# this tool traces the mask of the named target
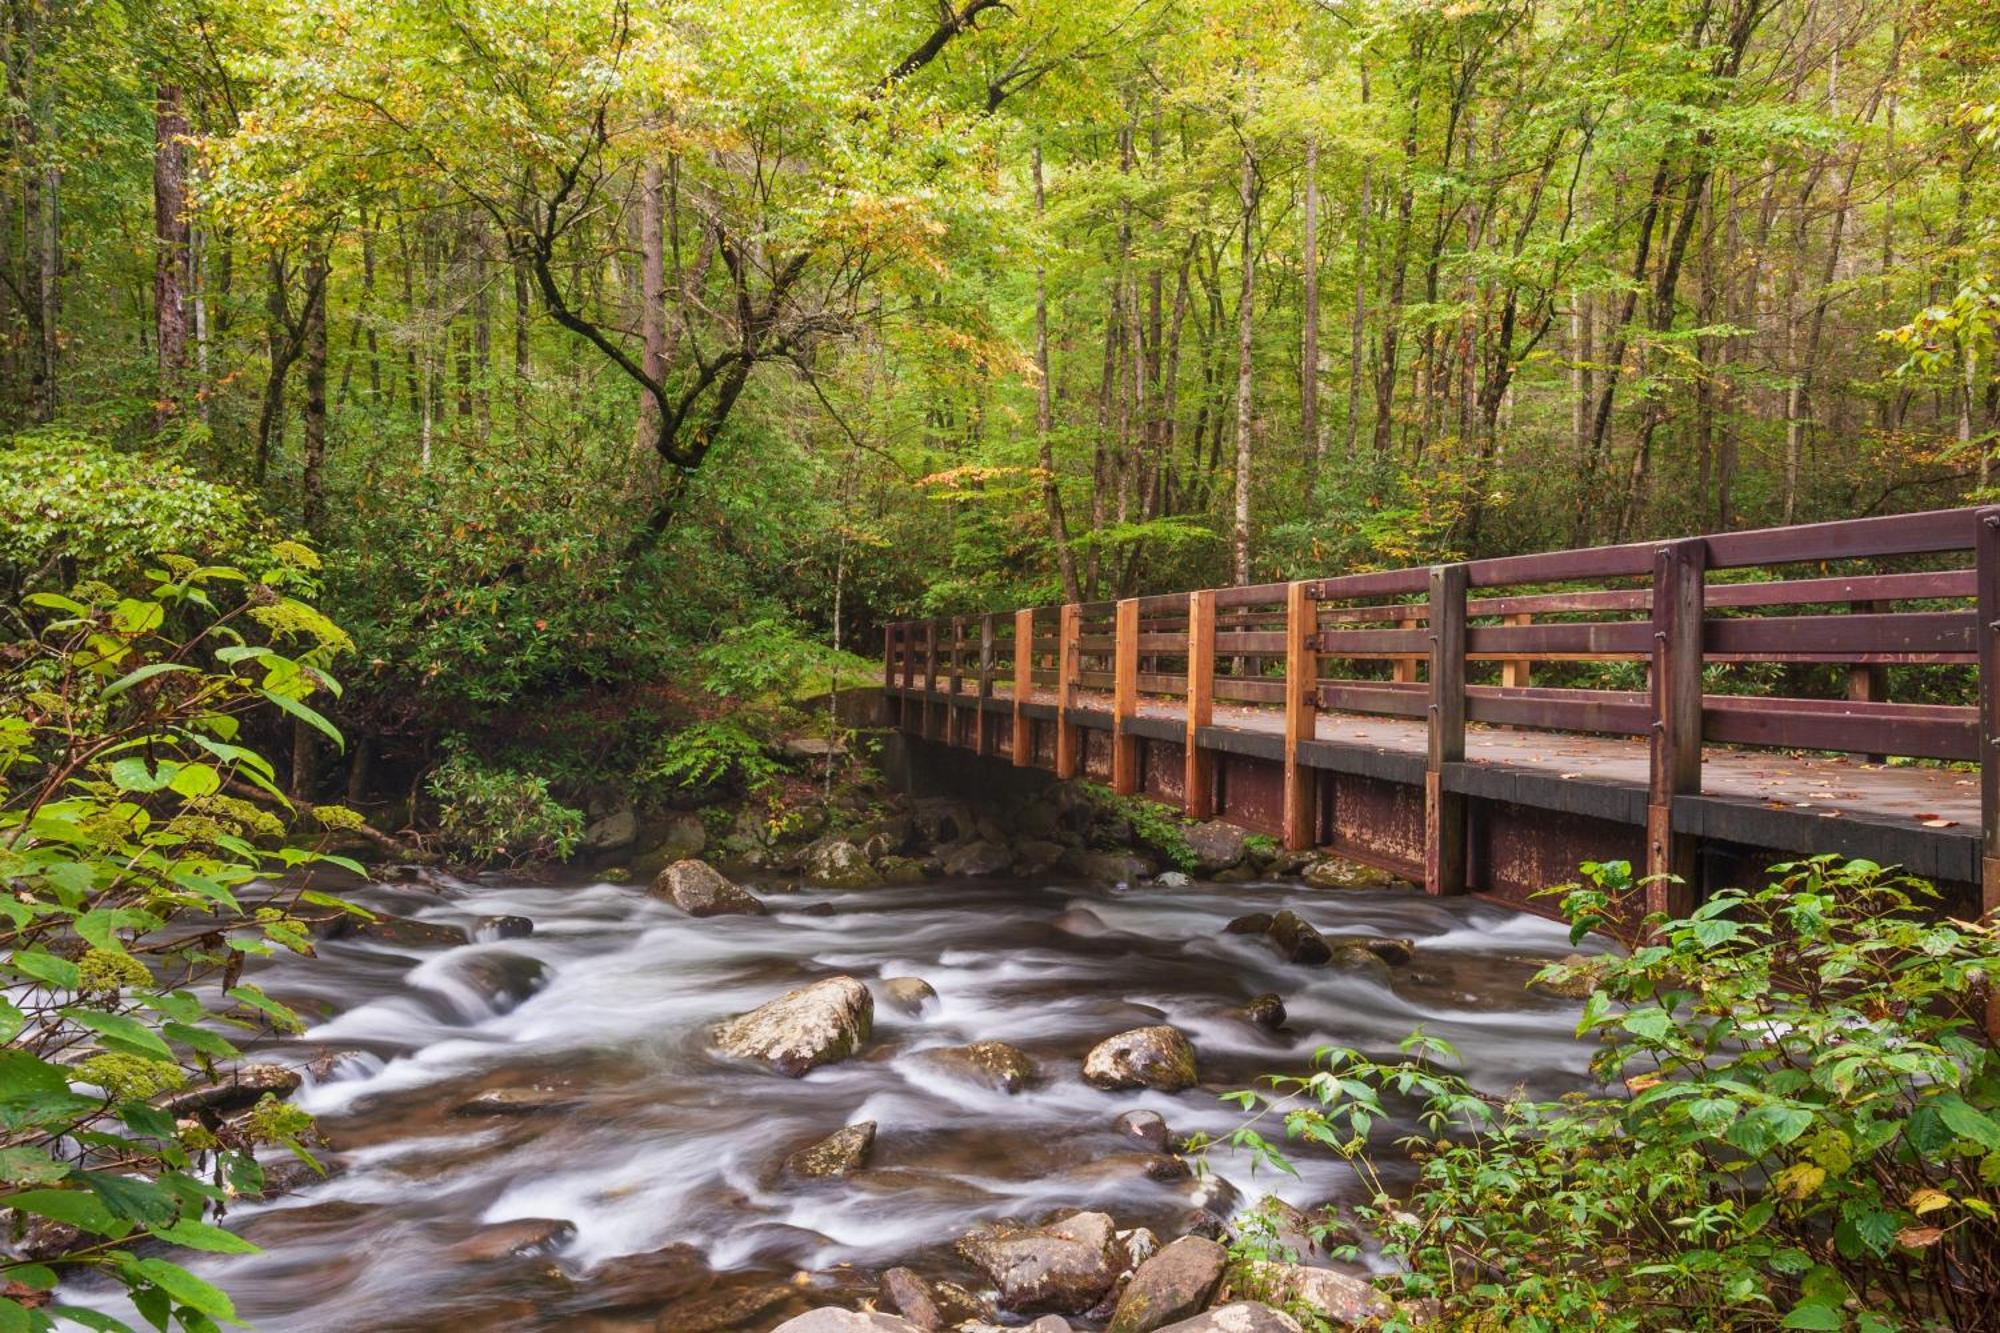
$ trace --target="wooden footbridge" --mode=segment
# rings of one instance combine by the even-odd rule
[[[1535,892],[1575,878],[1580,861],[1624,859],[1653,876],[1648,906],[1684,912],[1708,888],[1752,878],[1776,861],[1828,851],[1897,865],[1939,883],[1958,914],[2000,906],[2000,767],[1982,764],[2000,738],[2000,507],[1916,513],[896,624],[885,628],[884,684],[892,721],[908,733],[995,760],[1081,777],[1274,834],[1295,850],[1317,845],[1420,881],[1432,893],[1480,892],[1531,910],[1552,910]]]

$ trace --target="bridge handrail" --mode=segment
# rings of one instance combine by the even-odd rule
[[[1056,773],[1073,776],[1081,761],[1079,693],[1109,692],[1113,788],[1128,793],[1138,787],[1136,720],[1143,694],[1185,701],[1188,810],[1208,814],[1212,756],[1199,740],[1218,703],[1283,707],[1287,844],[1307,846],[1313,814],[1296,773],[1299,746],[1314,743],[1320,709],[1426,720],[1427,818],[1462,822],[1463,804],[1441,782],[1446,768],[1464,761],[1466,723],[1649,737],[1648,871],[1681,874],[1692,849],[1671,823],[1674,798],[1700,794],[1703,741],[1981,763],[1984,852],[2000,869],[2000,765],[1984,765],[2000,726],[2000,507],[1953,509],[1604,546],[1268,584],[1026,609],[1014,613],[901,622],[885,627],[885,684],[913,690],[920,663],[926,696],[977,694],[980,747],[991,749],[987,711],[1012,707],[1014,762],[1030,762],[1023,712],[1044,689],[1054,700]],[[1847,700],[1704,694],[1704,667],[1752,662],[1847,665]],[[1977,707],[1887,701],[1883,667],[1977,665]],[[1533,664],[1563,661],[1645,662],[1650,677],[1646,691],[1533,686]],[[1823,569],[1829,563],[1968,554],[1967,567],[1842,574]],[[1443,860],[1426,868],[1434,887],[1464,873],[1450,851],[1463,837],[1429,838]],[[1803,571],[1755,581],[1710,581],[1713,571]],[[1389,670],[1389,679],[1324,674],[1339,664]],[[1468,681],[1469,665],[1498,664],[1498,685]]]

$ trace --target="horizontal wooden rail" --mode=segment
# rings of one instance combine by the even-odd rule
[[[1283,709],[1284,832],[1295,846],[1311,842],[1318,810],[1299,748],[1315,742],[1319,712],[1397,719],[1425,730],[1427,881],[1436,892],[1459,888],[1466,864],[1464,791],[1447,774],[1462,762],[1467,724],[1647,738],[1648,872],[1688,875],[1688,842],[1673,821],[1674,800],[1701,792],[1702,746],[1710,743],[1979,764],[1986,903],[2000,902],[2000,766],[1982,763],[2000,740],[2000,508],[1947,510],[1478,560],[1452,564],[886,625],[882,676],[906,726],[996,753],[1002,727],[1015,763],[1050,762],[1064,776],[1081,771],[1086,752],[1080,728],[1110,718],[1112,782],[1122,791],[1139,786],[1148,738],[1185,724],[1184,808],[1198,818],[1215,808],[1217,769],[1203,736],[1217,724],[1217,707]],[[1972,703],[1897,703],[1884,698],[1888,665],[1978,668]],[[1833,665],[1835,699],[1705,692],[1704,671],[1752,664],[1780,667],[1792,694]],[[1648,688],[1536,688],[1529,676],[1540,663],[1643,663]],[[1926,694],[1969,688],[1961,675]]]

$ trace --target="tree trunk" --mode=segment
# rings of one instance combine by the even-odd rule
[[[182,110],[180,88],[167,83],[157,89],[155,111],[154,201],[155,213],[154,313],[159,382],[154,412],[155,430],[164,430],[180,409],[188,369],[187,318],[184,294],[189,252],[189,234],[186,204],[186,139],[189,125]]]
[[[665,229],[665,171],[657,161],[649,161],[643,169],[638,216],[640,267],[640,325],[643,348],[641,364],[648,377],[657,382],[665,381],[667,366]],[[649,389],[639,392],[639,425],[634,444],[635,458],[653,454],[652,442],[659,432],[661,414],[657,399]]]
[[[1320,430],[1318,397],[1320,374],[1319,332],[1320,300],[1318,264],[1318,139],[1314,137],[1307,139],[1305,154],[1303,265],[1303,296],[1301,362],[1301,444],[1305,453],[1306,471],[1305,495],[1309,504],[1313,498],[1323,457],[1323,441]]]
[[[1232,577],[1238,586],[1250,583],[1250,498],[1253,413],[1252,409],[1256,207],[1258,186],[1255,159],[1247,139],[1243,145],[1239,189],[1241,208],[1241,279],[1238,308],[1238,355],[1236,401],[1236,437],[1232,542]]]
[[[1053,458],[1050,364],[1047,306],[1046,267],[1038,260],[1036,272],[1035,337],[1037,376],[1036,424],[1043,497],[1062,580],[1066,602],[1083,600]],[[1046,215],[1041,149],[1038,143],[1033,150],[1032,165],[1036,213],[1039,221]]]
[[[328,350],[326,307],[331,244],[316,244],[307,261],[303,340],[304,413],[302,431],[302,518],[308,532],[317,535],[324,519],[324,476],[328,421],[326,397]]]

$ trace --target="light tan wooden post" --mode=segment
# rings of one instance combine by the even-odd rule
[[[1139,604],[1138,599],[1123,599],[1117,605],[1114,626],[1114,661],[1112,787],[1116,794],[1133,795],[1139,788],[1139,738],[1128,729],[1138,710],[1137,680],[1139,660],[1138,642],[1140,631]]]
[[[1015,614],[1015,640],[1012,697],[1011,745],[1013,765],[1017,767],[1031,766],[1033,757],[1032,723],[1024,711],[1024,705],[1032,692],[1033,632],[1033,610],[1020,608]]]
[[[1318,708],[1317,602],[1311,595],[1311,584],[1296,581],[1288,586],[1286,601],[1286,679],[1284,729],[1284,800],[1282,816],[1283,842],[1288,850],[1305,850],[1316,842],[1316,783],[1314,771],[1300,762],[1299,744],[1314,737]]]
[[[982,756],[991,755],[993,748],[993,731],[991,713],[988,704],[993,694],[996,636],[995,614],[986,612],[980,619],[980,650],[977,692],[975,698],[975,720],[974,741],[976,752]]]
[[[1418,657],[1410,656],[1396,659],[1392,664],[1392,679],[1399,683],[1415,683],[1418,678]],[[1418,627],[1419,621],[1409,618],[1398,619],[1398,628],[1402,630],[1412,630]]]
[[[1695,839],[1673,829],[1674,797],[1699,794],[1702,782],[1702,675],[1704,643],[1706,541],[1696,538],[1662,544],[1656,549],[1651,619],[1653,631],[1651,699],[1654,716],[1650,742],[1647,826],[1647,910],[1681,918],[1693,909],[1696,877]]]
[[[1512,688],[1529,688],[1531,684],[1531,663],[1525,659],[1502,662],[1502,686]],[[1533,613],[1514,613],[1503,617],[1504,624],[1512,626],[1525,626],[1534,623]]]
[[[1075,700],[1075,690],[1080,654],[1080,604],[1070,603],[1061,607],[1058,638],[1057,723],[1055,759],[1055,774],[1061,780],[1075,777],[1079,769],[1080,738],[1069,714]]]
[[[1215,668],[1215,591],[1202,589],[1189,596],[1188,660],[1184,784],[1184,814],[1191,819],[1206,819],[1214,815],[1214,756],[1199,744],[1199,732],[1212,724]]]

